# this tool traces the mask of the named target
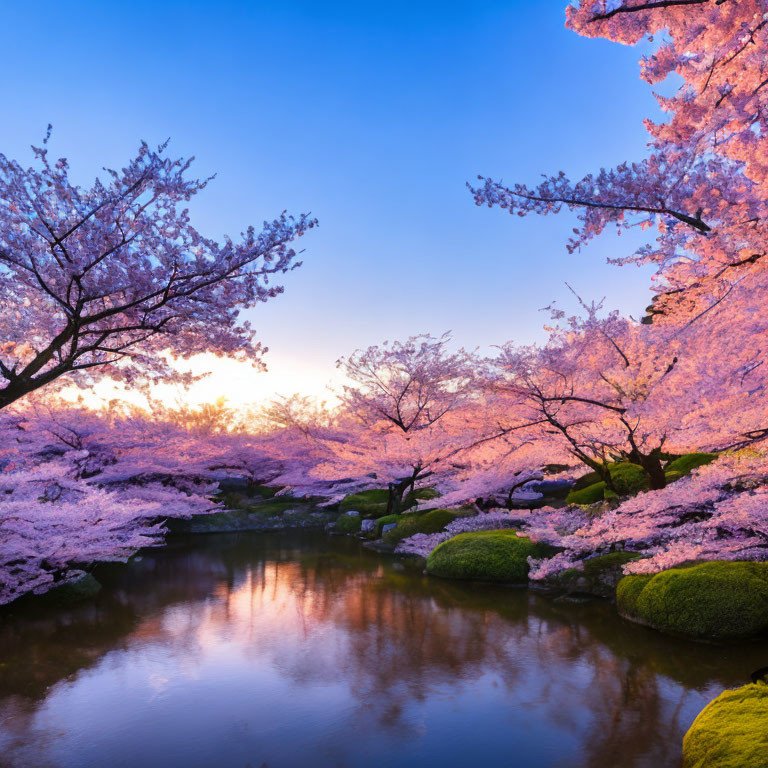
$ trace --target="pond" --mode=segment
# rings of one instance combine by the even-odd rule
[[[92,602],[64,610],[0,614],[0,766],[73,768],[219,768],[493,766],[595,768],[679,766],[681,737],[701,708],[725,687],[746,683],[751,671],[768,663],[766,643],[719,648],[678,641],[620,620],[608,604],[554,601],[524,589],[458,584],[425,577],[420,570],[365,549],[355,539],[297,531],[174,537],[167,548],[147,551],[126,566],[102,566],[96,573],[104,588]]]

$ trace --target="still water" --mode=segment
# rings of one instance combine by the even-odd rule
[[[105,588],[91,604],[39,614],[0,613],[0,765],[16,768],[228,768],[489,766],[595,768],[679,766],[681,737],[701,707],[725,687],[744,683],[752,670],[768,663],[766,644],[720,649],[677,641],[619,620],[606,604],[555,602],[521,589],[458,584],[432,579],[361,547],[356,540],[307,532],[199,536],[174,539],[167,549],[149,551],[127,566],[102,567],[97,573]]]

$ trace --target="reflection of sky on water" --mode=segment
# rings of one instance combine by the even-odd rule
[[[603,605],[556,604],[520,590],[455,585],[397,569],[348,539],[329,540],[308,535],[284,538],[257,536],[198,538],[192,547],[154,553],[126,569],[106,572],[107,587],[95,604],[50,616],[11,617],[0,630],[0,647],[17,672],[0,683],[0,764],[11,766],[263,766],[408,766],[412,765],[653,766],[677,765],[681,735],[703,704],[726,684],[737,684],[761,659],[758,646],[729,651],[691,646],[621,622]]]

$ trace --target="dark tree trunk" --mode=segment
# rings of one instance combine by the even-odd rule
[[[412,483],[411,477],[407,479],[388,483],[389,495],[387,509],[387,514],[401,514],[403,505],[403,498],[406,491]]]
[[[654,490],[661,489],[666,486],[666,477],[659,456],[654,453],[650,455],[641,457],[640,464],[649,476],[650,484],[650,488]]]

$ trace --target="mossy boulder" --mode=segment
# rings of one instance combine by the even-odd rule
[[[461,515],[460,510],[444,509],[435,509],[419,513],[408,513],[396,516],[393,522],[397,522],[397,528],[389,531],[383,536],[391,545],[418,533],[430,534],[440,532],[451,522]]]
[[[683,740],[683,768],[764,768],[768,763],[768,685],[756,683],[732,690],[726,690],[704,708],[690,727]]]
[[[632,575],[624,577],[619,583],[616,594],[618,611],[625,617],[667,632],[688,636],[695,639],[720,641],[749,637],[768,630],[768,563],[714,561],[675,568],[651,575]]]
[[[653,578],[654,574],[633,574],[622,578],[617,585],[616,590],[616,601],[618,610],[620,614],[628,618],[635,619],[639,618],[637,606],[638,597],[649,581]]]
[[[571,490],[566,498],[566,503],[576,505],[589,505],[603,500],[606,489],[606,484],[602,480],[584,488]]]
[[[460,534],[440,544],[427,558],[427,571],[430,575],[446,578],[491,581],[510,583],[527,583],[529,568],[527,557],[542,557],[552,553],[552,549],[545,545],[533,542],[527,537],[518,536],[514,530],[498,530],[466,533]]]
[[[358,511],[364,517],[380,517],[386,515],[389,501],[389,489],[370,489],[365,491],[347,495],[339,504],[339,508],[342,512],[351,511]],[[422,488],[408,493],[403,500],[403,510],[415,507],[419,501],[436,498],[440,494],[433,488]]]
[[[665,467],[665,472],[676,472],[682,475],[687,474],[696,468],[710,463],[716,459],[719,454],[698,452],[683,455],[669,462]]]
[[[389,495],[388,489],[371,489],[348,495],[340,502],[339,509],[344,513],[348,511],[357,511],[363,516],[379,517],[386,514]]]
[[[392,523],[397,524],[402,519],[403,515],[391,514],[378,518],[376,521],[374,531],[377,537],[382,536],[382,530],[384,526]]]
[[[417,489],[408,493],[403,500],[403,509],[410,509],[416,506],[419,501],[425,501],[434,499],[439,497],[439,493],[436,489],[429,487],[425,488]]]
[[[360,531],[362,523],[361,515],[354,515],[342,514],[337,518],[335,530],[341,533],[356,533]]]
[[[579,477],[574,483],[572,487],[574,491],[579,491],[600,482],[601,478],[598,473],[593,471]]]
[[[627,462],[623,462],[611,466],[609,470],[616,493],[621,496],[626,495],[634,495],[650,487],[649,477],[645,471],[641,466]]]
[[[596,472],[589,473],[579,478],[566,498],[568,504],[586,505],[595,503],[604,499],[619,496],[635,495],[640,492],[646,490],[650,487],[649,477],[641,466],[628,462],[621,462],[608,465],[608,469],[615,491],[611,491]]]
[[[641,556],[637,553],[625,552],[616,552],[590,558],[584,562],[584,570],[570,569],[562,572],[547,580],[547,585],[570,594],[595,596],[608,599],[612,599],[616,595],[617,585],[623,578],[623,565]]]

